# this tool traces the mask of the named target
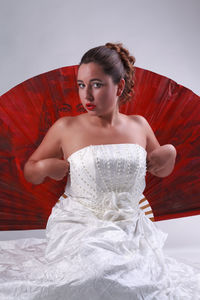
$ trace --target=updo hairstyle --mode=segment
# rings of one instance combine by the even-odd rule
[[[119,98],[119,105],[124,104],[129,101],[130,101],[134,93],[133,89],[134,85],[134,75],[135,71],[134,68],[135,58],[129,54],[129,51],[120,43],[106,43],[105,45],[96,47],[89,50],[84,54],[80,62],[79,66],[82,64],[86,64],[92,62],[99,64],[103,69],[106,74],[111,76],[114,84],[118,84],[123,77],[125,81],[125,86],[123,92]]]

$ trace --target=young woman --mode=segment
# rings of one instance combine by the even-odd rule
[[[35,184],[41,184],[47,176],[58,181],[68,176],[65,192],[53,208],[47,224],[46,239],[39,242],[30,239],[25,241],[21,251],[14,252],[19,261],[17,265],[11,262],[6,270],[0,271],[0,299],[48,299],[91,300],[166,299],[200,299],[200,271],[163,255],[162,248],[167,236],[155,226],[139,207],[139,201],[143,198],[146,170],[159,177],[168,176],[173,170],[177,151],[172,144],[160,145],[146,119],[138,115],[127,116],[119,112],[120,104],[129,100],[133,89],[134,57],[120,44],[107,43],[106,45],[91,49],[83,56],[79,67],[77,79],[81,101],[87,113],[74,117],[63,117],[56,121],[47,133],[42,142],[26,163],[24,173],[26,179]],[[13,252],[20,245],[13,243]]]
[[[37,184],[42,182],[48,176],[56,180],[61,180],[68,172],[69,166],[66,162],[67,157],[78,150],[89,145],[104,144],[124,144],[128,143],[137,144],[147,150],[147,170],[152,174],[159,177],[163,177],[167,176],[172,172],[175,163],[176,153],[174,146],[169,144],[161,146],[155,136],[150,126],[145,118],[139,115],[131,115],[129,116],[119,113],[119,106],[130,99],[133,89],[134,84],[133,79],[135,58],[130,56],[128,50],[124,48],[119,44],[114,44],[108,43],[104,46],[97,47],[88,51],[83,57],[80,64],[77,81],[79,88],[80,99],[87,113],[74,117],[64,117],[57,120],[49,130],[38,148],[31,156],[25,166],[24,174],[28,181]],[[60,160],[63,156],[65,160]]]

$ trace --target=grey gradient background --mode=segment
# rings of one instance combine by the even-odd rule
[[[62,0],[0,0],[0,95],[26,79],[47,71],[64,66],[78,64],[83,53],[90,48],[109,42],[122,42],[136,58],[136,66],[150,70],[168,77],[189,88],[200,96],[200,40],[199,36],[200,22],[200,0],[103,0],[99,1],[95,0],[72,1]],[[188,257],[200,261],[200,234],[198,229],[200,225],[200,216],[195,216],[166,221],[156,222],[156,226],[169,234],[165,247],[166,251],[178,257]],[[22,231],[0,232],[0,239],[4,240],[25,237],[44,237],[45,230],[33,230],[29,231]]]

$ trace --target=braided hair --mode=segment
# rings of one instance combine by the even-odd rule
[[[134,75],[135,71],[134,68],[135,58],[129,54],[129,51],[120,43],[106,43],[105,45],[96,47],[89,50],[84,54],[80,62],[79,66],[82,64],[86,64],[92,62],[99,64],[104,69],[104,73],[111,76],[114,83],[118,84],[123,77],[125,81],[125,86],[123,91],[119,99],[119,105],[124,104],[132,99],[134,93],[133,89],[134,85]]]

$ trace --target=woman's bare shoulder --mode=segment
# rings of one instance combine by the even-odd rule
[[[147,120],[141,115],[128,115],[129,118],[136,121],[141,123],[143,121],[145,120],[143,119]]]
[[[150,127],[150,125],[145,117],[141,115],[129,115],[129,118],[134,121],[138,124],[144,129],[145,129],[145,131],[149,129]]]
[[[141,128],[145,130],[148,125],[149,125],[147,120],[141,115],[128,115],[128,118],[134,122],[135,122],[135,124],[139,125]]]
[[[61,129],[65,130],[63,129],[68,129],[72,127],[74,125],[78,123],[79,119],[79,115],[75,116],[67,116],[61,117],[58,119],[57,120],[54,124],[57,128],[59,130]]]
[[[160,147],[160,145],[149,123],[146,119],[146,118],[140,115],[129,115],[130,119],[134,120],[139,124],[141,125],[144,130],[145,134],[146,134],[147,144],[146,149],[148,153],[154,150],[159,147]]]
[[[62,116],[64,117],[60,117],[60,118],[56,120],[55,125],[60,126],[67,126],[65,125],[69,124],[73,122],[73,116]]]

